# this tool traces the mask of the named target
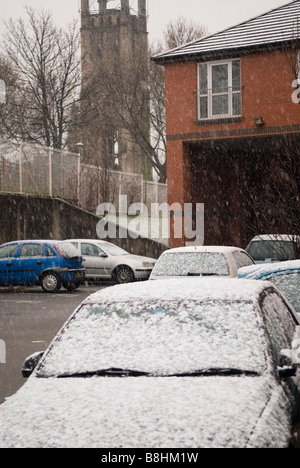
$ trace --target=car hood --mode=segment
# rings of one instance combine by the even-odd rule
[[[265,378],[259,377],[123,377],[66,378],[62,379],[53,378],[43,379],[32,376],[17,394],[7,400],[0,408],[0,447],[92,447],[137,448],[154,447],[158,448],[175,447],[242,447],[246,446],[270,398],[270,391]],[[269,423],[263,430],[272,431],[270,438],[278,447],[278,441],[273,427]]]

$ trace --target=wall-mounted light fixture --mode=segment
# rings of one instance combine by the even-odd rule
[[[256,116],[255,115],[254,120],[256,127],[262,127],[266,124],[265,123],[262,116]]]

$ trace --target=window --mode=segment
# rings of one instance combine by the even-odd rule
[[[47,245],[45,245],[45,247],[46,253],[48,257],[55,257],[55,254],[51,248]]]
[[[0,259],[10,258],[14,258],[18,247],[18,244],[15,244],[6,246],[0,248]]]
[[[81,248],[82,255],[89,256],[99,256],[103,254],[104,254],[103,250],[94,244],[86,243],[82,243]]]
[[[226,258],[222,253],[208,252],[180,252],[176,253],[168,253],[162,256],[156,264],[154,271],[154,276],[229,276],[230,272],[228,262]]]
[[[241,116],[241,70],[240,59],[217,62],[198,64],[198,79],[199,83],[198,94],[198,116],[199,120],[236,117]]]
[[[233,253],[233,256],[237,264],[238,268],[240,268],[248,266],[252,266],[254,263],[250,257],[245,253],[240,251],[238,251]]]
[[[41,245],[39,244],[24,244],[21,249],[20,256],[21,257],[43,257],[44,255],[43,249]]]
[[[269,336],[273,354],[276,364],[280,365],[280,353],[283,349],[287,349],[291,348],[291,344],[294,336],[296,324],[287,306],[275,291],[270,293],[263,299],[262,310],[266,321],[266,325]]]

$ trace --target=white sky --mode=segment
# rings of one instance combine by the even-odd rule
[[[162,37],[162,33],[167,23],[171,20],[176,20],[180,15],[194,20],[206,26],[209,32],[213,33],[234,25],[270,10],[290,2],[287,0],[147,0],[149,17],[148,24],[148,28],[151,41]],[[0,19],[5,20],[11,17],[15,19],[24,16],[24,5],[39,9],[43,8],[52,11],[56,24],[62,26],[79,17],[80,0],[1,0],[0,13]],[[120,3],[120,0],[112,0],[108,3],[112,5]],[[136,3],[136,0],[130,0],[133,7]],[[0,25],[3,32],[3,24],[1,20]],[[97,5],[96,0],[90,0],[92,2]]]

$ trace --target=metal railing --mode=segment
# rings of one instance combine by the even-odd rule
[[[162,203],[167,201],[167,185],[154,182],[145,181],[141,174],[124,173],[110,170],[106,171],[96,166],[82,164],[79,154],[69,152],[24,142],[18,144],[7,141],[0,140],[0,193],[14,193],[55,197],[69,201],[84,209],[94,212],[99,204],[103,202],[114,203],[118,211],[119,195],[128,195],[128,204],[141,202],[150,207],[152,203]]]

